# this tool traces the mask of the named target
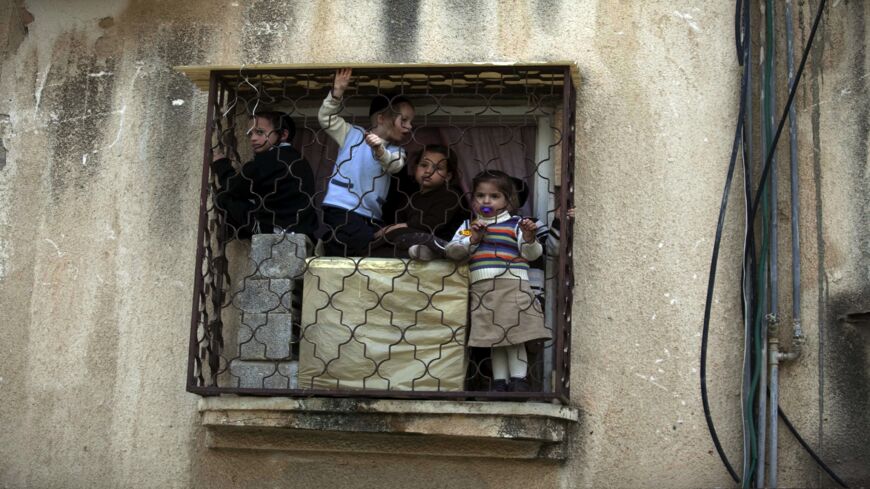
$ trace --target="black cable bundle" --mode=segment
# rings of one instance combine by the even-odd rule
[[[744,160],[744,172],[746,180],[747,231],[744,249],[744,264],[741,287],[743,291],[747,272],[749,276],[749,282],[753,288],[759,279],[755,271],[754,221],[771,167],[775,151],[798,86],[823,13],[826,0],[821,0],[815,18],[805,49],[776,132],[769,149],[754,198],[751,198],[751,186],[749,182],[749,163],[751,159],[751,124],[744,124],[747,117],[747,106],[751,101],[749,54],[750,30],[750,1],[737,0],[735,11],[735,39],[739,64],[744,68],[741,84],[738,120],[719,213],[713,248],[703,321],[700,360],[700,386],[705,419],[717,452],[725,467],[734,481],[746,485],[752,481],[741,481],[725,454],[717,435],[710,411],[706,382],[706,364],[710,317],[720,245],[728,199],[739,149],[742,145]],[[802,446],[828,475],[842,487],[848,487],[815,453],[806,443],[787,418],[782,409],[778,406],[779,413],[786,425]],[[757,301],[752,301],[753,293],[747,302],[745,293],[742,297],[742,306],[745,314],[749,311],[749,317],[754,317],[758,307]],[[766,368],[766,365],[756,365],[751,368]]]

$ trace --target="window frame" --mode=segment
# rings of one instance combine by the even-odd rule
[[[476,391],[443,392],[433,391],[286,389],[227,387],[199,385],[204,361],[198,354],[201,342],[198,333],[200,329],[207,329],[208,325],[202,322],[201,307],[210,300],[204,288],[203,264],[206,259],[206,249],[210,185],[209,178],[216,109],[223,101],[220,94],[233,91],[223,81],[223,77],[242,75],[246,73],[279,75],[300,71],[313,74],[333,73],[335,68],[321,65],[314,67],[241,67],[232,69],[209,67],[180,67],[176,69],[186,74],[198,85],[208,90],[207,121],[203,146],[203,159],[198,226],[196,238],[196,252],[187,376],[187,391],[202,396],[212,396],[224,394],[249,394],[265,396],[314,397],[360,397],[380,399],[464,399],[469,397],[526,400],[557,400],[567,405],[570,397],[570,359],[573,271],[573,236],[572,223],[567,219],[566,210],[573,206],[576,103],[576,67],[565,63],[555,63],[544,65],[452,65],[426,66],[404,65],[367,65],[359,69],[375,69],[379,72],[400,74],[406,72],[438,73],[448,70],[485,71],[507,73],[518,70],[560,70],[563,78],[560,129],[563,134],[552,142],[559,145],[559,162],[554,162],[554,168],[561,171],[556,176],[562,187],[557,216],[562,224],[555,275],[556,285],[555,318],[553,344],[554,362],[552,372],[551,390],[547,392],[499,393]],[[536,144],[536,159],[540,152],[540,120]],[[536,214],[540,213],[536,202],[534,206]]]

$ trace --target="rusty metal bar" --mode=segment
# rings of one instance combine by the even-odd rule
[[[566,332],[570,326],[568,315],[570,314],[569,295],[570,290],[567,281],[571,270],[568,258],[571,245],[572,229],[567,213],[570,204],[569,193],[573,183],[570,170],[573,157],[573,141],[569,140],[574,109],[572,83],[570,79],[568,68],[565,68],[566,82],[563,86],[563,110],[560,139],[561,153],[561,187],[559,216],[561,224],[561,237],[559,245],[559,257],[557,277],[557,318],[556,351],[557,393],[566,400],[568,396],[567,378],[569,374],[570,352],[566,352],[567,339]]]
[[[229,283],[228,266],[228,260],[226,254],[226,245],[228,240],[226,219],[222,213],[215,210],[217,219],[216,240],[217,252],[214,259],[214,281],[215,285],[213,303],[215,318],[210,324],[214,327],[210,329],[210,357],[209,362],[214,383],[217,383],[217,377],[220,373],[220,357],[223,352],[223,313],[225,294],[224,279]],[[236,93],[231,89],[227,88],[222,82],[221,98],[235,97]],[[228,123],[227,130],[234,134],[236,124],[235,117],[231,113]],[[238,159],[237,149],[227,147],[227,150],[231,149]],[[230,152],[226,151],[226,156],[231,157]],[[219,105],[223,110],[223,104]]]
[[[573,249],[573,220],[566,219],[565,245],[564,254],[560,255],[563,259],[565,274],[565,294],[564,301],[565,309],[564,314],[565,326],[563,331],[565,345],[568,352],[564,361],[564,381],[563,402],[568,403],[570,395],[570,372],[571,358],[570,353],[572,333],[573,293],[574,280]],[[576,88],[573,84],[573,80],[566,84],[569,88],[569,97],[566,102],[569,109],[563,111],[569,114],[568,121],[565,131],[567,138],[565,144],[568,157],[563,166],[563,176],[564,212],[574,206],[575,145],[576,103]]]
[[[207,108],[207,122],[203,146],[203,165],[201,181],[200,205],[197,234],[194,285],[194,292],[192,302],[191,324],[187,381],[187,390],[191,392],[195,385],[195,362],[198,358],[197,351],[198,344],[197,339],[198,325],[200,320],[199,305],[203,286],[202,265],[203,261],[205,228],[207,224],[207,212],[206,212],[209,188],[210,158],[211,154],[212,126],[211,122],[214,116],[214,105],[217,89],[217,76],[213,73],[210,78]]]
[[[477,73],[486,72],[509,73],[538,71],[549,74],[565,74],[570,79],[571,75],[570,70],[563,65],[487,65],[483,66],[404,66],[382,67],[368,67],[364,66],[352,67],[355,72],[363,74],[373,73],[396,74],[402,75],[408,72],[438,74],[451,73]],[[215,70],[211,72],[219,77],[240,75],[244,76],[267,75],[277,76],[301,73],[319,75],[317,74],[329,75],[335,73],[336,67],[331,68],[272,68],[262,69],[258,68],[235,70]]]
[[[217,387],[196,387],[189,392],[206,396],[212,396],[224,394],[252,395],[270,397],[280,397],[284,396],[297,397],[342,397],[392,399],[464,399],[468,398],[498,400],[553,400],[562,398],[553,393],[541,392],[503,392],[481,391],[458,391],[450,392],[428,391],[367,390],[351,389],[342,390],[308,389],[288,389]]]

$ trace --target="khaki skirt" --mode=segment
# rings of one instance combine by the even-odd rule
[[[471,325],[468,346],[477,347],[501,347],[520,344],[537,339],[548,339],[552,337],[551,331],[545,328],[541,308],[526,280],[497,278],[478,281],[472,284],[470,301],[471,315]]]

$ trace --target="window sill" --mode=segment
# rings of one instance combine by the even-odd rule
[[[542,403],[336,399],[328,398],[291,399],[287,398],[225,397],[201,398],[199,405],[202,425],[207,429],[206,445],[210,448],[265,450],[283,450],[301,452],[348,452],[438,456],[484,457],[510,459],[542,459],[561,460],[566,459],[570,425],[578,421],[578,412],[575,408]]]

